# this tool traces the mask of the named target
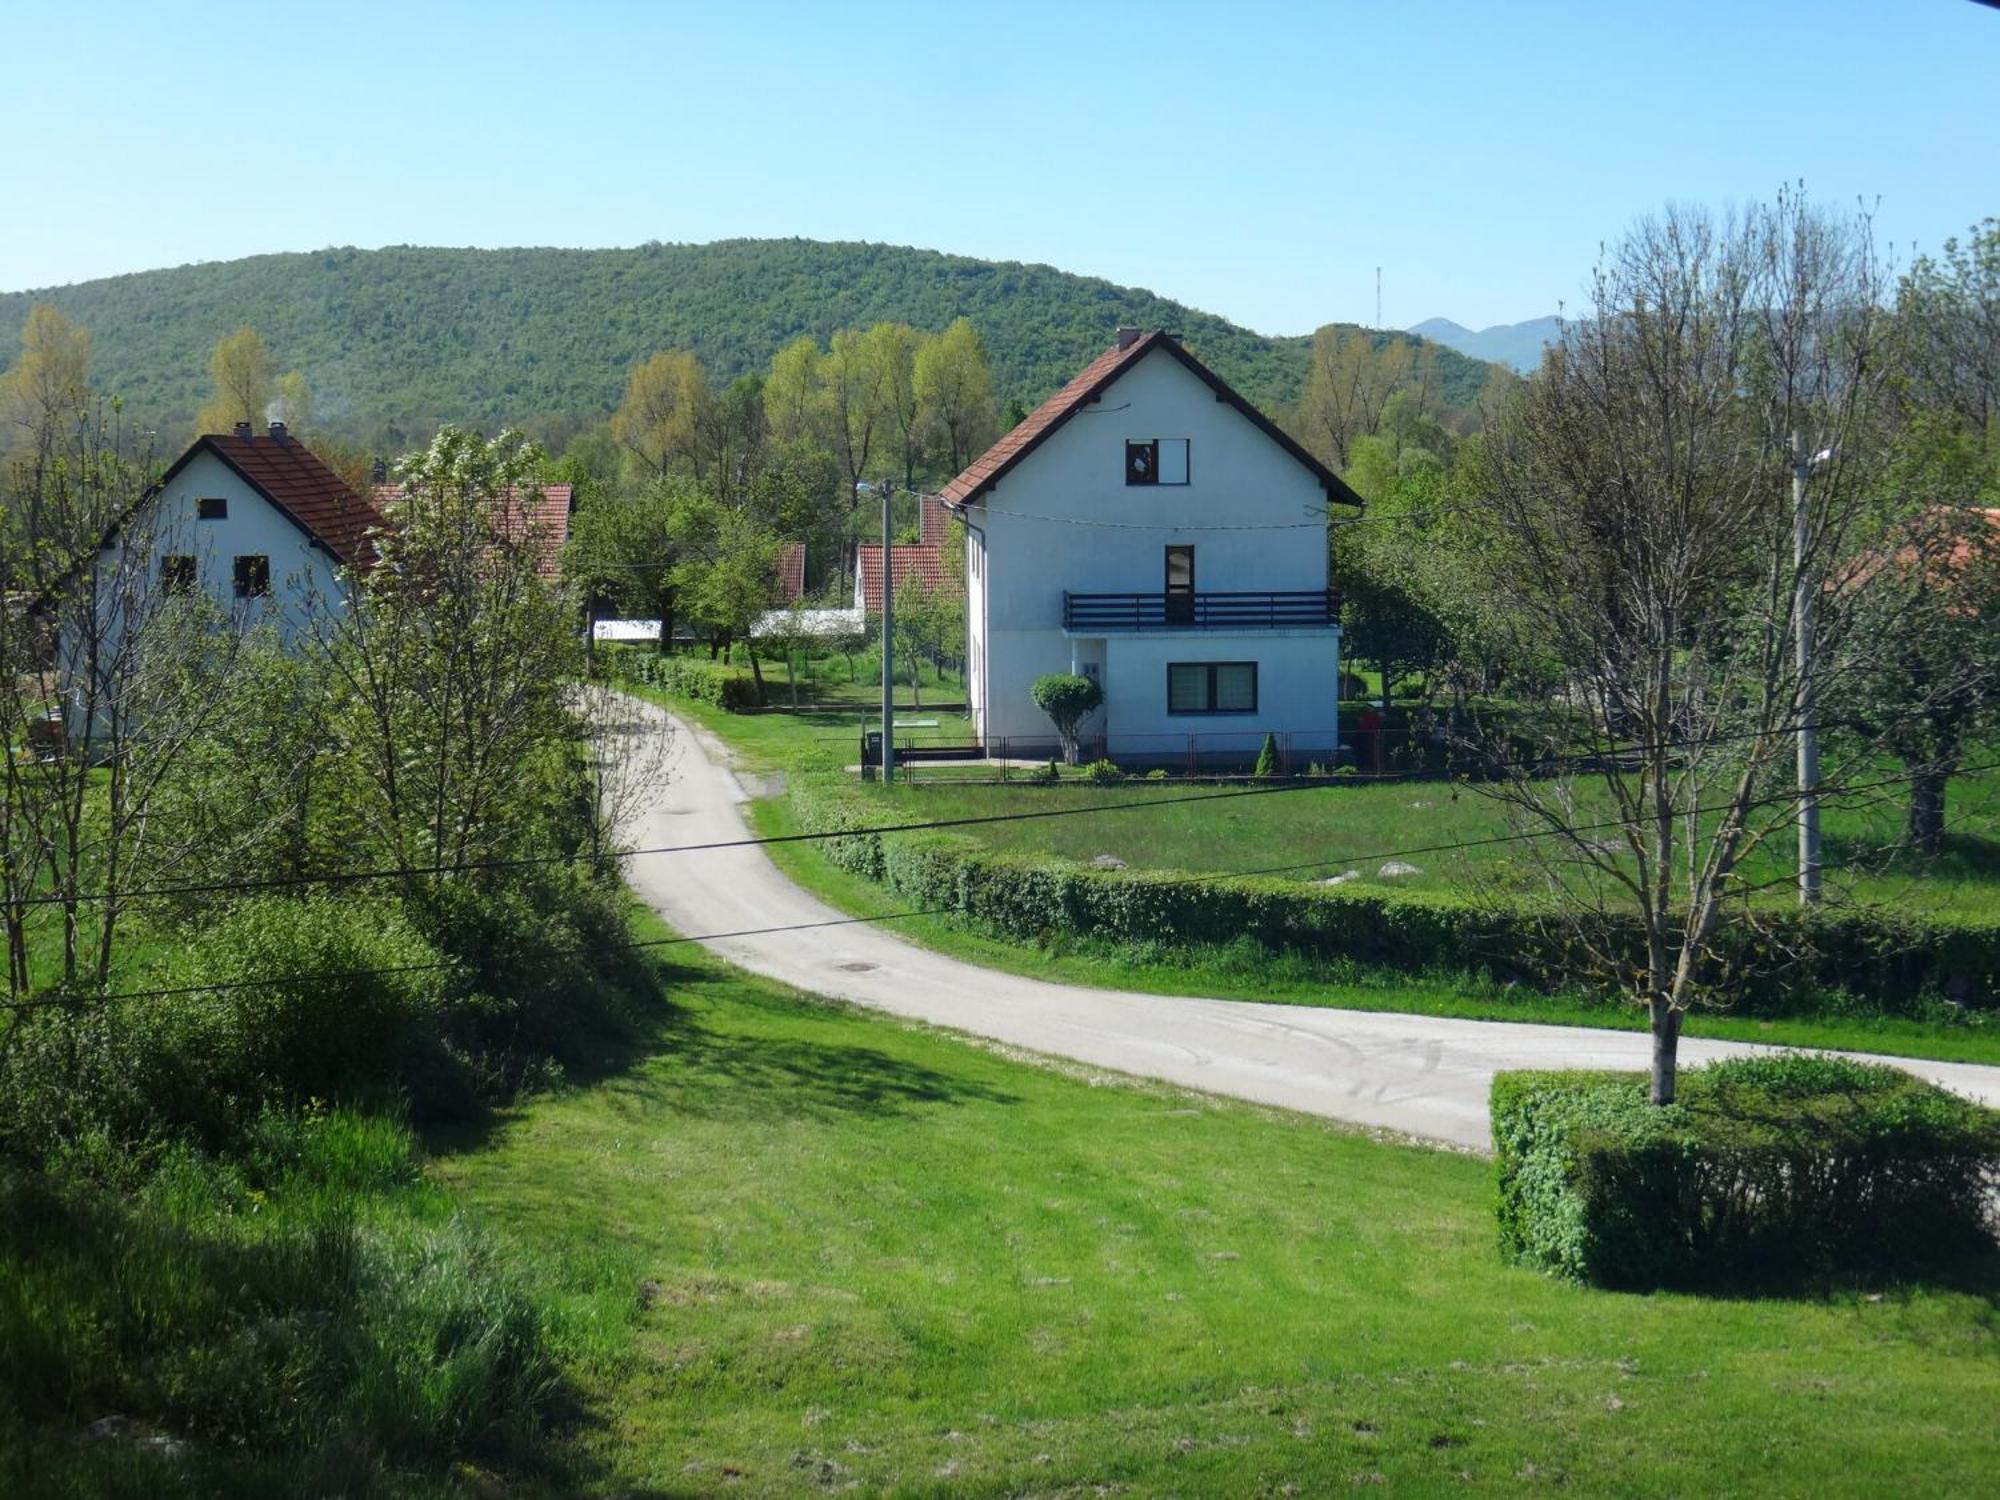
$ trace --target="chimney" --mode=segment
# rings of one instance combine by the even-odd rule
[[[283,421],[273,421],[269,424],[268,433],[270,439],[281,444],[287,441],[287,427]]]
[[[247,421],[238,421],[233,428],[233,435],[238,438],[248,439],[253,436],[251,423]]]
[[[1142,335],[1138,327],[1121,327],[1117,330],[1116,347],[1120,350],[1126,349],[1139,340]]]

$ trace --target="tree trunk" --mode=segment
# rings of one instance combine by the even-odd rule
[[[912,688],[912,703],[914,708],[921,708],[921,684],[920,679],[921,659],[914,650],[909,653]]]
[[[756,691],[757,702],[761,706],[767,702],[767,693],[765,683],[761,673],[758,654],[754,641],[746,641],[746,652],[748,656]]]
[[[1908,832],[1912,847],[1921,854],[1932,857],[1942,852],[1945,828],[1946,792],[1951,770],[1949,766],[1933,764],[1911,769]]]
[[[1652,1060],[1649,1099],[1653,1105],[1667,1105],[1674,1102],[1676,1094],[1677,1049],[1682,1023],[1682,1013],[1661,997],[1651,1001]]]

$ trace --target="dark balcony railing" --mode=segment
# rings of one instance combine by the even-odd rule
[[[1114,594],[1064,592],[1064,629],[1081,632],[1171,629],[1208,629],[1213,630],[1329,626],[1339,623],[1340,597],[1332,590],[1295,591]]]

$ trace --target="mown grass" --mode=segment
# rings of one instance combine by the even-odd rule
[[[1644,1016],[1611,997],[1579,990],[1547,994],[1457,971],[1442,954],[1437,972],[1423,976],[1360,965],[1331,965],[1246,944],[1222,948],[1163,943],[1138,948],[1061,935],[1039,946],[975,928],[955,917],[910,915],[895,893],[830,864],[812,843],[771,845],[767,852],[790,877],[829,903],[855,916],[887,921],[905,938],[971,962],[1033,977],[1114,989],[1461,1017],[1643,1030]],[[1808,1016],[1757,1018],[1701,1010],[1687,1020],[1688,1035],[2000,1065],[2000,1014],[1938,1003],[1928,1019],[1886,1015],[1856,1000],[1845,1010]],[[1186,831],[1205,815],[1241,811],[1268,824],[1256,832],[1262,850],[1305,835],[1283,831],[1282,809],[1323,798],[1340,807],[1373,808],[1375,841],[1395,837],[1393,798],[1449,801],[1449,786],[1379,787],[1327,785],[1269,797],[966,830],[1027,839],[1065,840],[1077,858],[1112,852],[1142,867],[1129,853],[1161,819]],[[631,687],[718,736],[749,771],[810,776],[834,774],[847,762],[824,736],[839,717],[731,714]],[[886,822],[982,813],[1001,792],[1031,809],[1173,795],[1212,789],[1152,785],[1091,787],[1068,784],[1055,787],[870,787]],[[800,831],[786,798],[753,800],[746,810],[756,832],[775,837]],[[1401,844],[1381,843],[1382,849],[1410,848],[1410,828],[1404,824]],[[1464,815],[1498,812],[1480,801]],[[1977,878],[1977,858],[1966,860],[1968,881]],[[1258,865],[1289,862],[1265,853]],[[1426,878],[1448,887],[1432,865]],[[1138,827],[1139,839],[1119,835]],[[2000,893],[2000,877],[1986,891]]]
[[[599,1083],[530,1102],[433,1171],[488,1235],[570,1275],[573,1319],[633,1331],[627,1347],[573,1367],[588,1417],[575,1440],[588,1488],[610,1493],[791,1495],[825,1488],[901,1494],[1322,1494],[1379,1481],[1420,1493],[1564,1485],[1579,1493],[1971,1494],[2000,1481],[2000,1278],[1988,1263],[1953,1285],[1845,1287],[1791,1299],[1636,1297],[1586,1291],[1503,1265],[1495,1251],[1491,1166],[1477,1159],[1380,1142],[1324,1122],[1020,1062],[951,1037],[801,998],[678,948],[667,972],[674,1008],[650,1050]]]
[[[1158,944],[1136,947],[1061,935],[1036,946],[978,928],[955,916],[911,914],[894,891],[831,864],[813,843],[773,843],[765,851],[790,878],[837,909],[884,924],[904,938],[966,961],[1034,978],[1120,990],[1492,1020],[1644,1030],[1644,1012],[1607,996],[1576,989],[1548,993],[1455,970],[1443,955],[1436,973],[1420,975],[1357,964],[1332,964],[1298,955],[1277,954],[1247,941],[1225,947]],[[1876,1013],[1857,1002],[1851,1013],[1764,1018],[1704,1010],[1689,1014],[1685,1033],[1692,1036],[2000,1065],[2000,1015],[1941,1004],[1930,1021]],[[799,831],[792,809],[782,797],[749,803],[747,812],[755,832],[774,838]]]
[[[966,784],[964,767],[920,766],[912,782],[866,789],[889,823],[1095,807],[1117,809],[1094,815],[983,824],[964,831],[996,850],[1087,860],[1109,854],[1135,868],[1211,873],[1265,872],[1305,882],[1355,870],[1359,887],[1533,893],[1547,887],[1543,868],[1504,806],[1474,789],[1442,781],[1314,780],[1273,795],[1177,806],[1161,805],[1213,787],[1139,779],[1098,786],[1069,778],[1053,786],[1031,785],[1021,773],[1009,784]],[[2000,918],[2000,769],[1956,777],[1950,790],[1948,842],[1942,855],[1926,859],[1900,849],[1906,808],[1893,786],[1825,807],[1823,820],[1830,899],[1930,915]],[[731,715],[660,697],[677,712],[690,712],[759,769],[830,775],[856,763],[860,730],[874,727],[870,683],[839,684],[852,709],[829,703],[818,712]],[[1746,881],[1775,886],[1768,899],[1786,902],[1791,843],[1782,837],[1757,852],[1743,867]],[[962,741],[972,733],[968,720],[924,711],[941,722],[912,736]],[[1579,817],[1588,820],[1601,799],[1586,782],[1579,789]],[[1384,877],[1380,868],[1391,859],[1417,866],[1417,873]]]

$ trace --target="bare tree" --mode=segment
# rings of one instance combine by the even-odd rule
[[[1801,795],[1792,778],[1797,731],[1814,716],[1814,696],[1855,669],[1871,644],[1854,631],[1887,521],[1878,503],[1881,288],[1867,219],[1827,214],[1790,195],[1736,219],[1677,209],[1642,223],[1607,255],[1593,279],[1593,304],[1490,432],[1486,457],[1491,542],[1480,587],[1519,659],[1547,662],[1564,687],[1531,729],[1475,730],[1473,747],[1493,770],[1476,788],[1504,801],[1531,833],[1570,974],[1620,987],[1648,1010],[1653,1041],[1651,1098],[1672,1102],[1678,1041],[1689,1008],[1725,999],[1744,927],[1768,934],[1776,906],[1744,872],[1747,859],[1793,826]],[[1859,742],[1829,760],[1805,795],[1827,798],[1860,786],[1878,765],[1872,746]],[[1804,497],[1795,507],[1793,481],[1804,467]]]
[[[165,792],[190,750],[209,731],[240,654],[245,631],[194,583],[192,549],[147,502],[150,463],[127,454],[115,412],[93,405],[7,476],[14,503],[33,498],[38,530],[9,537],[0,561],[7,599],[0,627],[0,735],[8,751],[0,778],[0,900],[7,937],[10,993],[18,1000],[38,987],[34,932],[45,919],[60,922],[60,982],[67,988],[102,984],[111,972],[130,890],[141,880],[171,874],[183,841],[174,836]]]

